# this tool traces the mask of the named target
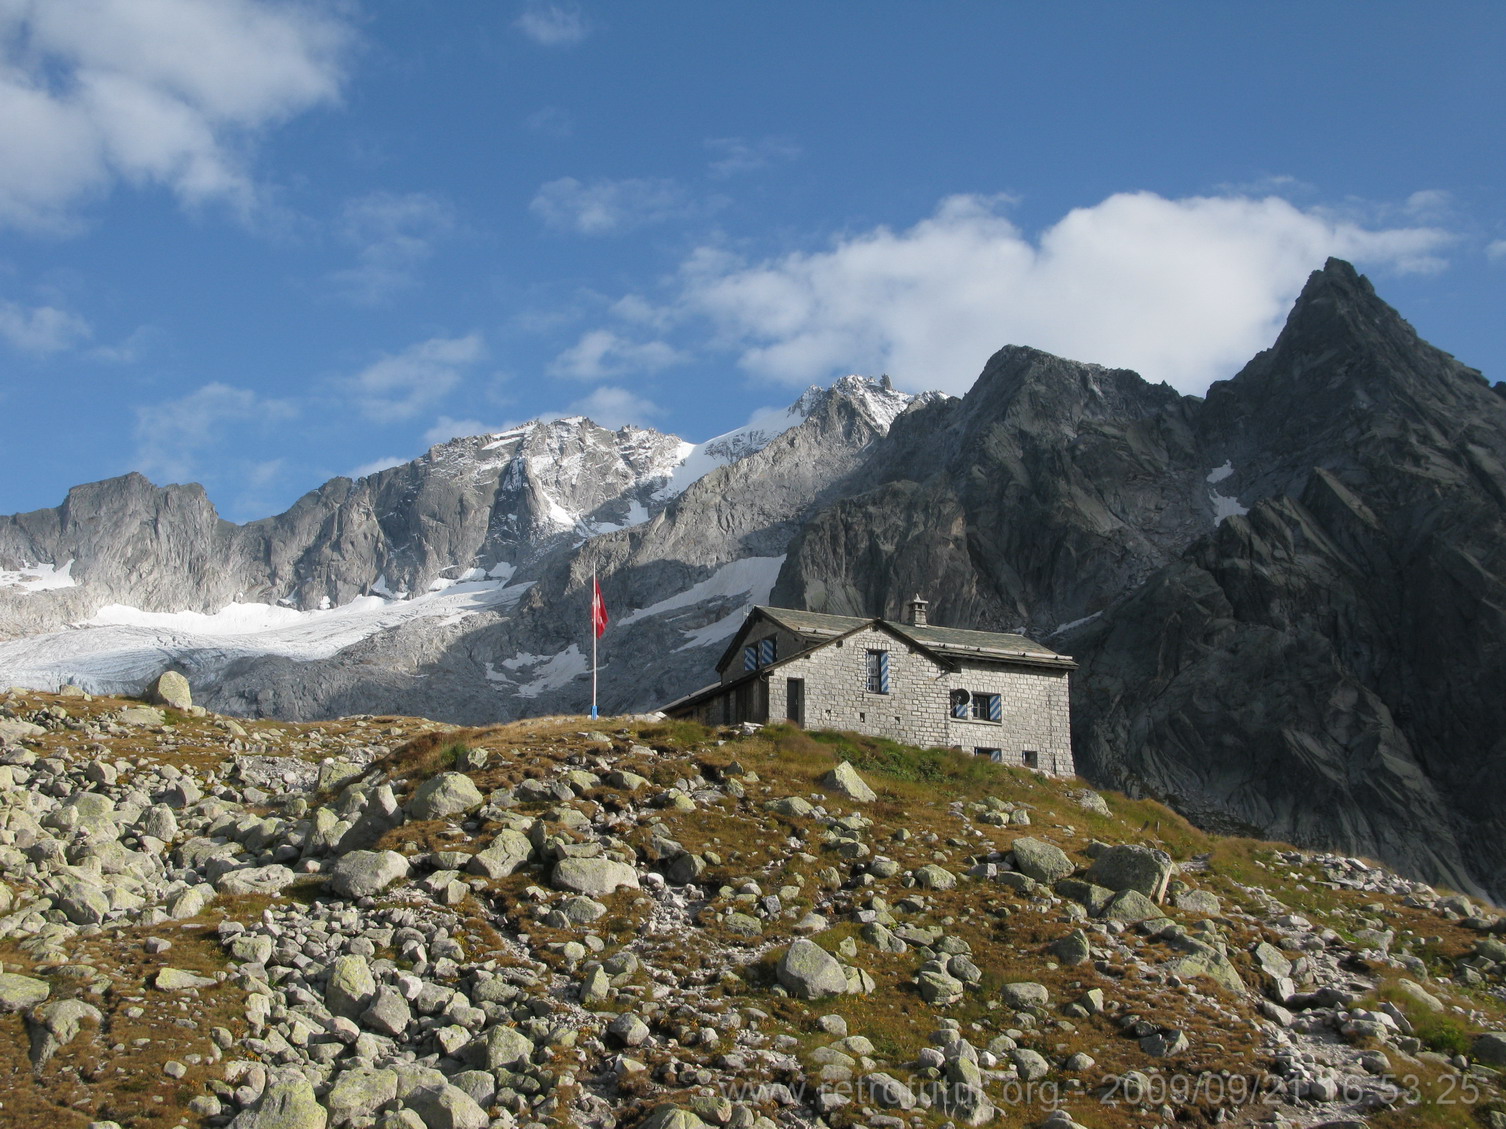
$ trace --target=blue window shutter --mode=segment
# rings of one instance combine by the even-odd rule
[[[756,669],[758,664],[758,655],[756,646],[750,645],[744,649],[744,669],[750,671]]]
[[[997,694],[992,694],[988,696],[988,720],[997,722],[1002,721],[1002,705],[1001,696]]]
[[[759,645],[758,666],[769,665],[775,661],[776,649],[776,643],[774,638],[770,637],[760,641]]]
[[[880,685],[879,692],[883,694],[890,694],[890,675],[889,652],[880,652],[879,661],[879,681]]]

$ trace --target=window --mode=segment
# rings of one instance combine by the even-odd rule
[[[997,748],[983,747],[975,747],[973,751],[975,755],[986,757],[994,761],[998,761],[1002,759],[1002,750]]]
[[[973,720],[996,722],[1002,721],[1002,704],[1000,695],[995,693],[973,692],[971,699],[972,716]]]
[[[954,719],[966,720],[969,716],[970,708],[970,693],[964,689],[951,690],[950,697],[950,716]]]
[[[750,671],[772,664],[775,660],[777,647],[775,638],[769,637],[744,647],[744,669]]]
[[[1028,768],[1034,769],[1039,767],[1039,756],[1038,751],[1026,749],[1022,753],[1022,761],[1024,766]]]
[[[880,694],[890,694],[890,675],[889,652],[881,649],[869,649],[866,653],[866,688],[868,692]]]

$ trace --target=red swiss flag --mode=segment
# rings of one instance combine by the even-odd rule
[[[599,638],[606,630],[609,618],[599,584],[593,576],[592,623],[595,636]]]

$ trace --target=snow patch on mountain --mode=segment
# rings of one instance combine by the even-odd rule
[[[74,561],[70,559],[60,567],[49,563],[25,564],[18,570],[0,570],[0,589],[17,589],[28,592],[74,587],[75,583],[70,574]]]
[[[849,375],[839,379],[830,389],[812,385],[795,403],[784,409],[766,409],[755,414],[745,425],[699,444],[683,444],[681,460],[667,483],[653,494],[656,500],[667,500],[681,493],[693,483],[720,466],[732,464],[761,450],[785,432],[800,424],[830,398],[839,395],[849,398],[869,415],[884,433],[914,398],[887,385],[858,375]]]
[[[508,585],[503,581],[455,581],[407,601],[366,595],[334,609],[304,611],[258,603],[233,604],[213,614],[191,612],[151,613],[120,604],[103,607],[88,620],[67,630],[0,643],[0,665],[10,683],[53,691],[69,681],[95,693],[136,693],[175,661],[199,677],[209,676],[241,657],[271,655],[302,661],[320,661],[367,637],[417,619],[451,624],[479,611],[513,604],[530,585]]]
[[[1228,518],[1234,516],[1243,516],[1249,512],[1249,507],[1242,505],[1237,498],[1224,495],[1212,487],[1235,474],[1231,461],[1226,461],[1223,465],[1210,471],[1205,480],[1210,486],[1210,496],[1214,509],[1214,524],[1218,525]]]
[[[645,608],[636,610],[622,619],[621,625],[625,626],[643,618],[663,616],[671,612],[692,607],[713,599],[736,599],[744,609],[767,601],[786,557],[782,555],[777,557],[748,557],[728,563],[703,580],[674,595]]]

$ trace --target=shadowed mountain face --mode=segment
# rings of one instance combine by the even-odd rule
[[[1457,886],[1506,894],[1506,697],[1498,692],[1506,672],[1506,404],[1478,373],[1422,341],[1347,263],[1333,261],[1312,276],[1276,345],[1200,401],[1119,373],[1011,347],[997,354],[964,400],[937,403],[904,415],[851,493],[816,516],[795,541],[774,599],[828,611],[897,610],[913,590],[931,595],[937,622],[1033,631],[1083,663],[1074,680],[1074,737],[1079,770],[1096,782],[1158,795],[1204,823],[1366,853]]]
[[[1096,779],[1161,793],[1203,821],[1369,853],[1466,888],[1477,882],[1501,898],[1506,883],[1506,699],[1499,692],[1506,662],[1506,407],[1479,374],[1422,341],[1346,264],[1333,262],[1312,277],[1277,344],[1209,393],[1195,423],[1207,460],[1233,469],[1217,488],[1251,506],[1248,516],[1232,517],[1068,639],[1085,663],[1077,685],[1079,764]]]
[[[55,648],[95,638],[83,632],[38,635],[116,602],[154,611],[216,611],[235,599],[299,609],[349,627],[348,601],[394,595],[379,613],[451,598],[443,585],[462,578],[484,589],[474,602],[316,639],[322,620],[302,621],[272,645],[119,626],[116,689],[171,662],[188,670],[202,701],[225,711],[299,718],[400,711],[471,723],[583,709],[589,698],[587,611],[591,575],[599,575],[614,621],[602,648],[601,705],[612,712],[652,708],[712,680],[711,664],[753,601],[839,613],[899,615],[914,592],[930,597],[933,623],[1026,632],[1076,657],[1074,737],[1079,770],[1096,782],[1163,797],[1202,823],[1374,855],[1428,879],[1506,896],[1506,590],[1506,399],[1476,372],[1422,341],[1345,262],[1314,272],[1277,343],[1201,400],[1117,371],[1011,346],[993,356],[967,397],[905,397],[854,377],[801,399],[786,429],[733,434],[700,479],[685,483],[686,447],[669,435],[566,421],[445,445],[416,462],[355,483],[337,478],[279,517],[241,527],[220,521],[198,486],[157,488],[136,476],[74,489],[64,507],[0,520],[0,568],[71,562],[76,587],[1,594],[0,682],[16,680],[20,654],[40,672],[66,669]]]

